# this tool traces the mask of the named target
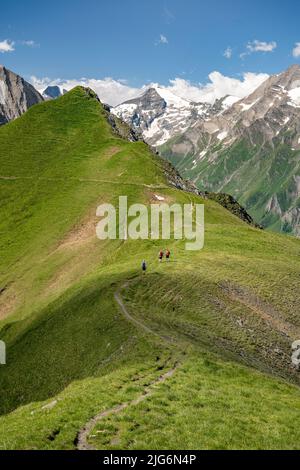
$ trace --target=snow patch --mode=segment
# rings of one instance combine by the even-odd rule
[[[159,124],[160,123],[159,119],[155,119],[152,123],[148,130],[144,131],[144,136],[146,140],[156,136],[160,137],[155,141],[155,146],[159,146],[164,144],[166,142],[171,138],[171,136],[170,132],[166,129],[162,129]]]
[[[252,108],[259,100],[259,98],[257,99],[252,103],[248,104],[244,103],[240,103],[240,105],[242,108],[242,110],[243,112],[248,110]]]
[[[183,108],[188,107],[188,109],[191,105],[190,102],[174,94],[168,90],[157,85],[154,85],[154,87],[157,92],[165,101],[169,106],[174,106],[178,108]]]
[[[231,95],[225,98],[222,103],[223,107],[226,109],[230,108],[231,106],[240,100],[240,98],[235,96],[231,96]]]
[[[288,104],[295,107],[300,107],[300,86],[289,91],[288,94],[291,100]]]
[[[119,117],[126,116],[131,116],[135,111],[137,107],[137,105],[135,104],[123,104],[111,109],[111,113]]]

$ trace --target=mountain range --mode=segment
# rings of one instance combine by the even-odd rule
[[[227,96],[217,100],[213,105],[206,103],[197,103],[181,98],[165,88],[155,85],[149,87],[142,95],[134,99],[129,100],[113,108],[112,113],[116,115],[142,133],[143,137],[148,144],[158,147],[170,140],[173,136],[183,133],[197,122],[206,120],[216,115],[225,110],[239,99],[233,96]]]
[[[183,177],[190,180],[202,193],[227,193],[237,200],[262,227],[300,236],[300,66],[294,65],[284,72],[270,77],[251,94],[241,100],[235,96],[225,96],[212,104],[192,102],[176,95],[169,90],[158,85],[151,85],[142,95],[109,109],[116,116],[133,128],[132,139],[142,138],[175,166]],[[34,104],[62,96],[67,91],[58,86],[48,86],[41,95],[31,85],[15,74],[1,66],[0,71],[0,123],[5,123],[19,116]]]
[[[231,96],[227,96],[211,105],[204,103],[193,103],[174,96],[169,92],[159,88],[151,88],[138,98],[115,107],[112,111],[128,123],[141,131],[146,142],[156,147],[160,154],[171,161],[178,169],[182,175],[194,182],[199,189],[230,194],[239,201],[262,226],[279,231],[300,235],[300,66],[294,65],[284,72],[270,77],[251,94],[241,100]]]

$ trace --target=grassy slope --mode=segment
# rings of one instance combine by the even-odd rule
[[[299,417],[300,395],[296,387],[269,377],[269,372],[295,382],[297,378],[290,369],[290,344],[300,324],[298,315],[299,241],[258,231],[246,225],[212,201],[206,201],[206,244],[203,252],[185,252],[183,242],[172,242],[173,263],[158,266],[156,258],[161,242],[101,242],[95,238],[95,209],[100,202],[116,202],[118,195],[128,194],[129,201],[150,202],[154,193],[179,202],[203,202],[199,198],[168,187],[163,175],[162,164],[143,143],[129,143],[112,134],[100,104],[78,88],[60,99],[36,106],[18,120],[0,129],[1,167],[1,221],[1,287],[5,289],[1,295],[0,337],[8,343],[8,364],[0,369],[1,393],[1,413],[10,413],[0,419],[0,448],[73,448],[77,432],[91,416],[118,403],[130,400],[142,393],[145,385],[179,360],[180,367],[171,382],[157,387],[150,400],[140,405],[141,412],[127,410],[119,421],[117,417],[97,446],[153,447],[260,447],[263,441],[267,447],[299,447],[300,434],[290,417],[292,405],[295,422]],[[174,339],[171,343],[145,333],[124,319],[113,297],[115,290],[130,278],[130,285],[122,294],[131,313],[153,329]],[[164,432],[154,438],[151,428],[158,419],[164,422]],[[149,272],[144,279],[139,276],[140,261],[144,258],[149,262]],[[252,434],[254,423],[265,423],[255,439]],[[155,418],[152,423],[143,417],[149,406]],[[236,361],[255,366],[268,375],[259,374]],[[182,441],[175,440],[174,427],[183,429]],[[43,404],[51,402],[54,408],[43,410]],[[231,432],[233,409],[236,432]],[[194,386],[193,400],[186,399]],[[260,308],[253,308],[253,294]],[[261,403],[255,399],[259,390],[261,394]],[[208,403],[203,412],[202,399]],[[216,399],[211,390],[218,388]],[[267,429],[266,438],[262,441],[263,431]],[[287,325],[288,335],[281,331]]]

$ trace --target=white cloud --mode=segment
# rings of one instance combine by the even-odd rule
[[[224,51],[223,56],[228,59],[231,59],[232,55],[233,52],[231,47],[226,47],[228,48]]]
[[[293,52],[293,57],[297,58],[300,57],[300,42],[298,42],[295,44],[292,54]]]
[[[24,40],[20,42],[23,46],[32,47],[37,47],[39,46],[35,41],[31,40]]]
[[[14,45],[16,44],[12,41],[7,40],[3,40],[5,41],[0,42],[0,53],[11,52],[15,50]]]
[[[248,42],[247,47],[247,49],[251,52],[271,52],[277,48],[277,43],[274,41],[267,43],[269,42],[267,42],[255,40],[251,42]]]
[[[97,79],[88,79],[84,78],[77,80],[50,79],[46,77],[41,79],[32,76],[30,81],[39,92],[43,92],[49,85],[57,85],[64,89],[69,90],[79,85],[92,88],[97,94],[101,100],[101,101],[110,105],[114,106],[122,102],[136,97],[145,91],[146,87],[136,88],[128,86],[123,80],[115,80],[111,78]]]
[[[240,58],[243,59],[247,56],[250,55],[250,52],[244,52],[240,54]]]
[[[224,76],[220,72],[214,71],[209,76],[209,81],[205,84],[193,84],[189,81],[182,78],[177,78],[170,80],[168,86],[161,86],[163,88],[170,91],[179,97],[190,101],[201,102],[214,103],[216,99],[221,98],[227,95],[231,95],[240,99],[250,94],[264,81],[270,76],[262,73],[258,74],[248,72],[243,75],[241,79]],[[64,89],[69,90],[78,85],[89,87],[93,89],[98,95],[101,101],[114,106],[128,100],[136,97],[145,92],[147,88],[153,86],[153,84],[148,84],[138,88],[131,87],[123,82],[111,78],[97,79],[66,80],[58,79],[52,80],[48,78],[39,79],[35,77],[31,77],[31,82],[41,93],[49,85],[58,85]]]
[[[175,80],[170,80],[171,85],[167,88],[178,96],[192,101],[201,102],[214,103],[216,99],[218,99],[228,95],[234,96],[240,99],[249,95],[270,76],[262,73],[257,74],[248,72],[249,73],[244,73],[242,79],[239,79],[225,76],[218,71],[214,71],[209,76],[209,82],[205,84],[192,84],[188,81],[177,77]]]
[[[168,40],[166,36],[162,34],[160,34],[160,38],[155,44],[155,45],[164,44],[168,44]]]
[[[243,59],[247,56],[253,54],[251,53],[260,52],[273,52],[277,47],[277,43],[274,41],[268,42],[256,40],[252,41],[249,41],[246,47],[246,51],[240,54],[240,58]]]
[[[15,41],[7,40],[7,39],[1,42],[0,43],[0,53],[10,52],[15,51],[15,46],[19,46],[20,45],[30,47],[39,47],[39,44],[32,40],[25,40],[19,41],[18,39],[15,43]]]

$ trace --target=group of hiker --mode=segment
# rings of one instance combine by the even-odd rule
[[[165,257],[167,262],[171,261],[170,260],[171,253],[169,249],[164,250],[166,251],[160,250],[159,253],[159,262],[161,263]],[[145,260],[143,260],[142,265],[142,269],[143,273],[145,273],[147,269],[147,264]]]
[[[171,254],[168,248],[166,251],[165,249],[165,253],[163,250],[160,250],[159,255],[159,262],[162,262],[165,255],[167,261],[171,260],[170,259],[170,254]]]

